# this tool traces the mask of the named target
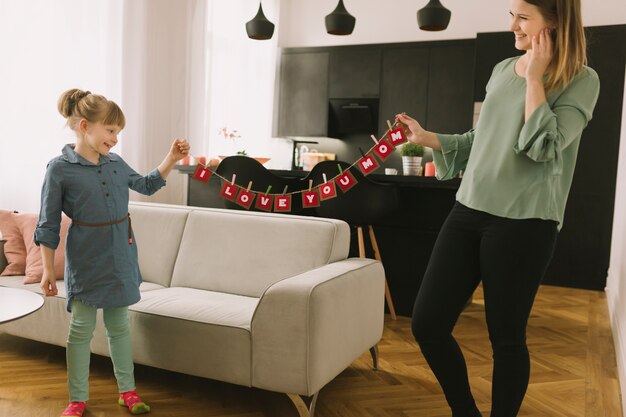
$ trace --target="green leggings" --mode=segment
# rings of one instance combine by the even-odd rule
[[[76,300],[72,300],[72,313],[67,344],[67,354],[68,386],[70,401],[84,402],[88,400],[89,386],[88,382],[90,358],[90,344],[96,324],[96,308],[84,304]],[[125,392],[135,389],[134,372],[130,327],[127,307],[103,309],[103,315],[110,353],[118,386],[119,392]]]

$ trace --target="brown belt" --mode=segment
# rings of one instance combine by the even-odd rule
[[[87,223],[79,221],[72,219],[72,223],[80,226],[91,227],[103,227],[118,224],[128,220],[128,241],[131,246],[133,242],[132,235],[132,228],[130,214],[127,214],[126,216],[118,220],[110,222],[102,223]]]

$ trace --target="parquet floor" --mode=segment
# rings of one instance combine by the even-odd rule
[[[529,322],[528,337],[532,360],[531,383],[519,417],[622,417],[621,404],[613,344],[604,293],[544,286],[540,291]],[[451,417],[439,387],[412,338],[408,318],[401,317],[396,321],[386,320],[384,335],[380,345],[380,371],[372,371],[369,354],[365,354],[322,390],[317,405],[317,417]],[[140,393],[153,409],[150,416],[187,417],[297,417],[297,413],[285,395],[178,374],[138,365],[136,377]],[[41,417],[58,416],[66,404],[65,349],[23,339],[0,333],[0,417]],[[484,322],[482,293],[479,288],[472,303],[460,318],[455,333],[466,355],[472,387],[480,409],[485,417],[489,416],[490,403],[491,353]],[[93,357],[91,376],[91,397],[85,417],[126,416],[131,414],[115,404],[116,388],[109,358]]]

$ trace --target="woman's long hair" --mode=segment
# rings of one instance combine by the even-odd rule
[[[582,21],[580,0],[523,0],[539,8],[544,19],[554,26],[553,38],[554,44],[553,58],[547,70],[545,85],[546,91],[550,91],[564,87],[578,74],[587,63],[586,50],[586,40]]]

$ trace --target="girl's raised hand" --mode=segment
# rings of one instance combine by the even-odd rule
[[[553,53],[553,41],[551,35],[552,29],[546,27],[538,34],[532,37],[532,49],[528,51],[529,57],[528,64],[526,70],[526,81],[543,81],[543,77],[552,59]]]
[[[170,153],[171,156],[174,161],[178,161],[189,155],[190,146],[187,140],[183,139],[175,139],[171,146]]]

